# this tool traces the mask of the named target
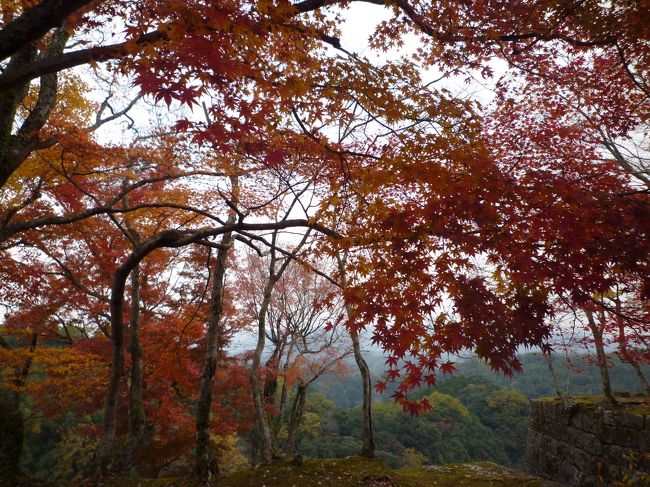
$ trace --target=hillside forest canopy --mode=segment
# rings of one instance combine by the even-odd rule
[[[607,403],[616,402],[608,372],[612,352],[633,371],[644,391],[650,393],[642,365],[650,363],[650,175],[648,125],[650,85],[650,10],[645,0],[602,2],[594,0],[137,0],[0,0],[0,423],[2,477],[20,476],[22,444],[32,422],[51,418],[62,432],[58,437],[89,455],[73,471],[83,477],[132,471],[153,474],[174,458],[186,458],[199,480],[216,483],[237,438],[249,437],[253,461],[265,463],[300,446],[300,433],[319,410],[307,396],[322,377],[358,368],[362,401],[356,416],[359,454],[372,458],[384,442],[373,435],[372,394],[389,390],[394,403],[378,408],[381,419],[400,411],[431,416],[446,411],[467,426],[470,416],[458,399],[429,388],[454,371],[460,357],[472,353],[500,374],[520,373],[519,351],[536,347],[546,358],[573,339],[593,349]],[[342,25],[365,22],[356,13],[361,6],[381,15],[362,49],[347,47]],[[526,412],[521,397],[503,392],[493,398],[506,422]],[[365,339],[384,350],[384,374],[375,380],[363,356]],[[234,353],[230,345],[243,331],[255,335],[250,350]],[[411,451],[408,461],[417,464],[419,452]],[[475,94],[479,84],[490,96]]]

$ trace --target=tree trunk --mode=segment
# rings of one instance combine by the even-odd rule
[[[276,345],[271,355],[265,365],[266,372],[263,393],[264,402],[270,405],[274,405],[277,391],[278,380],[277,377],[279,367],[280,355],[280,348]]]
[[[131,312],[129,326],[129,350],[131,357],[129,398],[129,437],[121,453],[121,468],[128,469],[132,466],[132,457],[137,448],[141,446],[146,440],[145,435],[145,415],[143,403],[143,354],[140,341],[140,267],[138,264],[131,273]]]
[[[24,441],[24,419],[20,410],[21,395],[19,391],[26,384],[33,361],[32,355],[37,347],[38,337],[37,332],[32,332],[30,337],[29,354],[22,366],[15,368],[15,375],[12,382],[17,390],[11,392],[0,390],[0,485],[13,485],[15,481],[22,474],[20,463]],[[9,349],[8,344],[0,338],[0,345],[4,348]]]
[[[375,453],[374,437],[372,423],[372,392],[371,377],[369,369],[362,355],[358,333],[355,331],[351,331],[350,334],[352,340],[355,360],[359,369],[362,378],[363,394],[362,411],[363,409],[362,426],[362,445],[361,456],[374,459]]]
[[[600,370],[603,392],[605,399],[605,403],[610,406],[616,404],[616,402],[611,389],[611,383],[609,373],[608,362],[606,354],[604,350],[603,332],[597,324],[591,311],[585,311],[588,321],[588,325],[594,337],[594,344],[597,356],[597,364]]]
[[[632,367],[646,396],[650,397],[650,386],[638,363],[629,351],[625,334],[625,329],[624,324],[618,316],[618,337],[620,357]],[[617,300],[617,309],[620,308],[620,301]]]
[[[20,398],[17,393],[11,392],[0,391],[0,485],[13,485],[15,481],[21,474],[20,461],[24,439],[24,420],[19,408]]]
[[[124,373],[124,341],[123,318],[123,307],[125,283],[129,273],[129,267],[120,267],[113,277],[111,293],[111,327],[112,361],[104,408],[103,431],[95,454],[95,468],[97,474],[102,475],[107,473],[112,463],[115,446],[115,439],[117,420],[117,406],[120,387]]]
[[[295,452],[295,443],[296,435],[304,414],[307,390],[309,383],[302,380],[300,380],[293,403],[290,418],[288,429],[287,444],[287,453],[292,456]]]
[[[561,401],[564,406],[568,406],[568,402],[567,398],[562,391],[560,387],[559,382],[555,368],[552,361],[552,356],[549,350],[548,352],[543,352],[543,355],[547,362],[548,367],[551,374],[556,394]]]
[[[227,264],[227,256],[234,240],[231,232],[223,235],[214,266],[210,313],[207,330],[207,345],[196,413],[196,474],[202,482],[209,483],[211,479],[219,473],[217,460],[211,447],[210,428],[211,411],[214,392],[214,378],[218,365],[219,355],[225,345],[225,339],[222,321],[224,281]],[[228,219],[228,224],[234,223],[234,215]]]
[[[633,368],[642,387],[645,395],[650,398],[650,386],[638,363],[633,359],[625,359]]]
[[[285,361],[283,368],[283,374],[284,376],[281,390],[278,414],[274,426],[274,433],[277,439],[277,437],[281,428],[285,405],[286,405],[288,391],[286,379],[289,365],[292,355],[294,346],[294,342],[292,341],[290,342]]]
[[[271,275],[264,289],[263,300],[259,310],[258,323],[258,339],[253,358],[250,375],[253,400],[257,423],[259,429],[263,455],[265,463],[270,463],[275,455],[275,448],[264,406],[264,402],[258,374],[265,343],[266,314],[270,303],[273,288],[276,281]]]
[[[363,400],[362,405],[362,443],[361,456],[374,459],[375,453],[374,435],[372,424],[372,385],[370,371],[362,355],[359,337],[357,330],[349,330],[350,336],[352,341],[355,361],[359,369],[362,381]],[[338,262],[341,285],[344,293],[347,287],[346,264],[347,256],[338,256]],[[346,299],[345,305],[348,318],[353,317],[353,310]]]

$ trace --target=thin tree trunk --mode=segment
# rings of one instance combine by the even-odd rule
[[[211,293],[211,305],[207,333],[207,345],[196,413],[196,474],[200,480],[207,483],[220,472],[210,441],[210,425],[211,413],[214,391],[214,378],[218,365],[219,355],[225,345],[225,338],[222,323],[224,281],[227,264],[227,255],[234,241],[232,233],[225,233],[222,238],[213,271],[213,283]],[[231,215],[227,224],[233,224],[235,216]]]
[[[625,334],[625,327],[623,322],[620,317],[620,312],[621,304],[618,298],[616,300],[618,333],[618,339],[620,354],[621,358],[628,363],[634,370],[646,396],[650,397],[650,386],[637,361],[629,351]]]
[[[626,360],[633,368],[642,387],[645,395],[650,398],[650,385],[648,382],[639,365],[635,360],[630,358]]]
[[[362,428],[362,445],[361,456],[374,459],[375,453],[374,437],[372,423],[372,392],[371,377],[369,369],[362,355],[359,338],[356,331],[351,331],[350,334],[352,340],[355,360],[359,369],[362,378],[363,394],[362,411],[363,409]]]
[[[363,396],[362,405],[362,443],[361,456],[374,459],[375,451],[374,436],[372,422],[372,387],[370,371],[362,355],[359,337],[357,330],[349,330],[350,336],[352,341],[355,360],[361,375]],[[346,265],[346,260],[347,256],[338,256],[338,262],[341,284],[342,289],[345,291],[347,286]],[[350,304],[346,300],[345,305],[348,317],[353,316],[353,311]]]
[[[568,406],[568,401],[561,389],[555,368],[552,361],[552,356],[549,350],[548,352],[544,351],[543,355],[546,360],[549,370],[551,374],[556,394],[561,401],[564,406]]]
[[[278,415],[275,422],[274,428],[276,437],[280,431],[285,407],[287,399],[288,391],[286,379],[290,360],[293,352],[294,342],[291,340],[283,368],[283,378],[282,387],[281,391]]]
[[[611,389],[611,383],[609,373],[608,362],[606,354],[604,350],[603,333],[599,326],[596,324],[592,311],[585,311],[588,321],[588,325],[594,337],[594,344],[597,356],[597,363],[600,371],[604,397],[606,405],[614,405],[616,402]]]
[[[272,291],[276,281],[273,276],[270,276],[264,290],[263,299],[259,312],[258,321],[258,339],[253,358],[250,375],[254,407],[258,426],[260,434],[264,460],[267,464],[271,462],[275,454],[275,448],[266,413],[264,409],[264,402],[258,374],[265,343],[266,314],[271,300]]]
[[[266,333],[266,321],[274,287],[283,274],[289,264],[306,242],[310,234],[309,229],[300,241],[276,271],[277,255],[275,249],[278,233],[274,232],[271,242],[271,256],[269,264],[269,277],[263,292],[263,297],[258,314],[258,338],[251,366],[250,377],[254,408],[258,427],[260,432],[264,461],[269,464],[276,455],[276,449],[268,418],[264,409],[263,391],[262,391],[258,374],[265,343]]]
[[[287,444],[287,453],[292,456],[295,452],[295,445],[296,435],[304,414],[308,383],[302,380],[300,380],[293,403],[290,418],[288,429]]]
[[[129,437],[121,453],[121,469],[127,469],[131,467],[133,454],[145,441],[145,415],[143,401],[143,353],[140,342],[140,268],[139,263],[131,272],[131,311],[129,325],[129,342],[128,346],[131,358],[129,397]]]

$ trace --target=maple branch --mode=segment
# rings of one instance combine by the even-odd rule
[[[108,103],[108,98],[102,102],[101,106],[99,110],[96,115],[96,120],[94,124],[86,129],[88,132],[94,131],[103,125],[120,117],[127,114],[144,95],[140,93],[130,101],[125,108],[116,112],[113,109]],[[100,117],[107,106],[111,111],[111,115],[104,118]]]
[[[10,89],[23,83],[44,75],[92,62],[99,62],[122,57],[130,53],[129,46],[133,46],[133,41],[128,41],[107,46],[100,46],[68,52],[56,57],[41,59],[0,75],[0,91]],[[143,35],[135,41],[136,46],[141,46],[168,38],[165,33],[153,31]]]
[[[0,60],[12,55],[24,46],[29,44],[41,38],[51,29],[62,25],[65,18],[94,1],[92,0],[43,0],[37,5],[26,10],[16,19],[0,31]],[[102,0],[95,3],[99,4]]]
[[[305,13],[322,8],[327,6],[334,5],[342,3],[341,0],[304,0],[292,6],[300,13]],[[386,6],[391,2],[384,0],[351,0],[350,3],[355,2],[368,3],[382,6]]]
[[[206,212],[197,208],[171,203],[155,203],[143,204],[127,208],[114,208],[128,193],[146,185],[195,175],[201,175],[222,176],[222,173],[203,171],[190,171],[190,172],[173,175],[168,175],[140,180],[124,188],[113,198],[105,204],[70,215],[41,217],[33,220],[10,223],[5,222],[0,228],[0,243],[14,235],[23,231],[51,225],[64,225],[102,214],[127,213],[141,208],[172,207],[194,212],[221,223],[222,221]]]

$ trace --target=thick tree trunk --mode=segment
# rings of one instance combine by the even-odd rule
[[[594,344],[597,356],[597,364],[599,368],[603,387],[603,393],[606,405],[614,405],[616,402],[611,389],[611,383],[608,365],[608,360],[604,349],[603,332],[597,324],[591,311],[585,311],[588,321],[588,325],[594,337]]]
[[[267,463],[271,462],[275,455],[275,448],[267,416],[264,407],[263,395],[258,374],[265,343],[266,317],[267,312],[270,302],[273,288],[276,281],[272,275],[264,289],[263,300],[259,310],[258,323],[258,339],[253,358],[250,374],[251,385],[255,412],[257,424],[259,430],[262,447],[263,460]]]
[[[37,346],[38,334],[34,332],[30,336],[29,354],[22,366],[15,369],[15,376],[12,382],[16,389],[12,392],[0,390],[0,485],[13,485],[15,481],[22,473],[20,466],[20,461],[24,440],[24,419],[20,410],[21,395],[19,391],[26,384],[33,361],[32,356]],[[10,348],[0,336],[0,345],[4,348]]]
[[[225,338],[222,323],[224,284],[228,252],[232,245],[233,239],[232,233],[225,233],[221,241],[221,247],[218,251],[213,271],[213,283],[211,293],[211,305],[207,331],[207,343],[196,413],[196,474],[202,482],[209,483],[214,476],[218,475],[219,471],[217,460],[211,447],[210,432],[210,425],[212,405],[214,392],[214,378],[218,365],[219,355],[225,345]],[[232,216],[228,223],[235,222]]]
[[[22,123],[15,134],[11,134],[16,122],[17,108],[27,94],[29,87],[29,82],[23,83],[12,89],[0,91],[0,188],[7,182],[13,173],[28,156],[33,151],[38,147],[39,139],[38,134],[47,121],[52,110],[56,103],[58,86],[57,81],[57,73],[52,73],[41,76],[37,100],[30,113]],[[11,58],[5,69],[3,74],[8,74],[21,68],[33,61],[37,53],[33,44],[27,44],[15,53]],[[63,51],[69,36],[65,28],[60,28],[55,31],[43,56],[47,58],[59,56]]]
[[[287,453],[292,456],[295,452],[295,442],[298,429],[303,417],[307,392],[308,382],[300,380],[293,403],[290,418],[288,429],[287,444]]]
[[[143,401],[143,354],[140,342],[140,267],[138,264],[131,273],[131,311],[129,325],[129,342],[128,346],[131,359],[129,397],[129,437],[121,453],[121,468],[128,469],[132,464],[132,457],[137,448],[141,446],[146,440],[145,435],[145,415]]]
[[[120,267],[113,277],[113,282],[111,292],[111,327],[112,361],[104,408],[103,431],[95,454],[95,465],[96,473],[100,475],[106,474],[111,466],[115,447],[115,439],[117,420],[118,397],[124,373],[124,334],[122,317],[123,311],[123,299],[125,287],[125,282],[128,277],[129,267]]]

